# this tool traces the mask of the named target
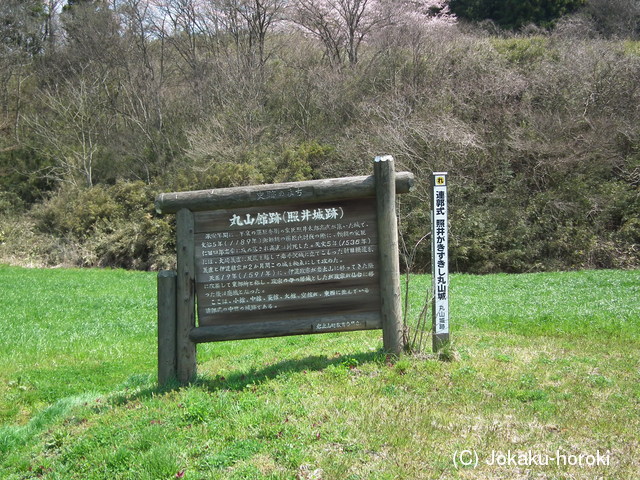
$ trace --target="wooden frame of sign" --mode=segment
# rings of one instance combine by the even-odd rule
[[[156,211],[177,214],[177,272],[163,271],[158,276],[158,378],[161,385],[174,378],[184,385],[196,376],[196,343],[382,328],[385,351],[397,354],[405,347],[401,316],[397,220],[395,210],[395,194],[409,192],[413,185],[413,175],[408,172],[395,173],[393,157],[385,156],[374,159],[374,175],[255,186],[160,194],[156,199]]]

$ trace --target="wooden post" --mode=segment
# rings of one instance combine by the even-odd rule
[[[393,157],[389,156],[375,157],[374,166],[375,188],[378,223],[378,244],[380,264],[380,281],[381,313],[383,328],[383,343],[385,351],[395,354],[399,354],[403,351],[405,344],[403,333],[401,305],[399,264],[398,233],[395,200],[396,189],[394,163]]]
[[[158,383],[161,387],[165,385],[170,381],[177,378],[176,371],[176,279],[177,275],[175,271],[163,270],[158,273],[157,282],[158,318]]]
[[[177,259],[176,306],[176,336],[177,379],[182,384],[186,384],[192,381],[196,375],[196,344],[188,337],[195,325],[195,294],[194,219],[193,213],[187,209],[182,209],[177,212]]]

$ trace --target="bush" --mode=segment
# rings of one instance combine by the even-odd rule
[[[25,205],[21,198],[14,192],[0,191],[0,214],[8,214],[12,212],[20,212],[24,210]]]
[[[258,155],[260,167],[264,173],[264,177],[271,183],[302,181],[311,179],[315,177],[317,172],[323,170],[330,170],[335,158],[334,151],[332,147],[320,144],[316,142],[302,142],[301,144],[286,147],[280,152],[274,154]]]
[[[528,65],[532,66],[538,61],[549,55],[549,42],[547,38],[539,36],[531,36],[533,37],[513,38],[497,38],[492,40],[492,44],[496,50],[510,62],[516,65]]]
[[[20,210],[42,199],[53,187],[53,182],[41,173],[46,170],[51,166],[46,160],[40,157],[28,148],[18,146],[2,150],[2,143],[0,137],[0,191],[3,197],[0,208],[7,207]]]
[[[141,182],[122,182],[112,186],[98,186],[90,188],[65,187],[60,190],[45,203],[34,210],[37,228],[40,232],[52,235],[59,239],[60,243],[74,246],[77,257],[65,260],[79,265],[144,269],[157,269],[167,267],[174,262],[173,248],[175,244],[174,228],[170,218],[162,218],[156,215],[153,204],[156,193],[153,188]]]
[[[108,187],[98,186],[91,188],[81,188],[73,186],[64,186],[40,207],[36,207],[35,214],[38,229],[44,233],[48,233],[63,237],[68,237],[83,241],[95,233],[96,227],[112,218],[123,215],[123,210],[109,194]]]

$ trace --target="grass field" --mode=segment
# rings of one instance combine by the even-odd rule
[[[0,267],[0,476],[4,479],[339,479],[640,479],[640,271],[590,271],[528,275],[452,276],[451,321],[455,355],[453,361],[441,361],[428,354],[388,358],[381,352],[381,332],[362,332],[241,341],[198,346],[199,380],[191,387],[162,391],[156,386],[155,273],[106,270],[41,270]],[[430,280],[427,276],[413,276],[409,294],[410,318],[418,314]]]

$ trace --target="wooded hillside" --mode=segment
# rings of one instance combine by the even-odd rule
[[[374,155],[393,154],[400,169],[411,170],[420,182],[415,194],[401,198],[401,233],[409,253],[429,229],[428,187],[432,170],[450,172],[451,269],[464,272],[516,272],[559,269],[640,267],[640,13],[631,13],[623,26],[596,17],[591,1],[581,13],[558,20],[549,30],[531,26],[515,33],[457,22],[444,5],[351,1],[323,2],[157,0],[71,1],[63,7],[61,0],[5,0],[0,13],[0,261],[20,263],[161,268],[173,262],[173,219],[156,216],[152,199],[160,192],[370,174]],[[414,270],[428,270],[430,246],[426,239],[415,250]]]

